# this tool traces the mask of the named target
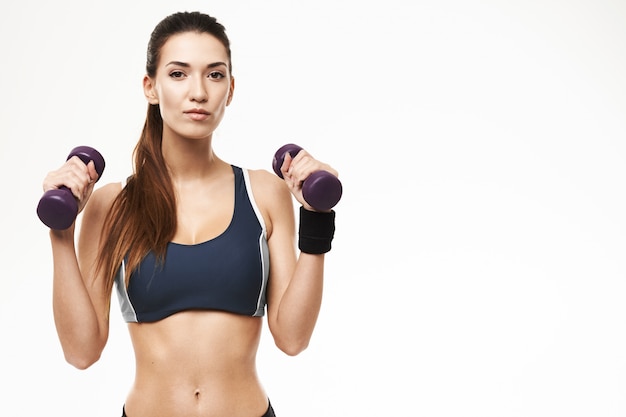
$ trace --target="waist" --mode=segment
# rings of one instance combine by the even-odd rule
[[[232,417],[261,417],[268,407],[267,395],[256,378],[243,379],[235,378],[228,378],[214,381],[207,381],[203,384],[197,385],[188,383],[182,384],[167,380],[153,381],[146,383],[136,380],[134,385],[126,399],[125,404],[126,413],[130,417],[219,417],[227,416]]]
[[[135,380],[126,402],[126,409],[129,417],[183,416],[187,417],[232,416],[261,416],[267,407],[267,397],[258,379],[256,368],[256,358],[262,323],[260,318],[242,316],[216,311],[189,311],[176,314],[156,323],[133,323],[128,326],[135,351],[136,367]]]
[[[262,324],[261,317],[250,317],[219,311],[192,310],[177,313],[157,322],[149,323],[129,323],[128,327],[134,349],[138,372],[162,374],[173,377],[178,374],[184,376],[196,373],[203,374],[218,374],[223,371],[231,372],[235,369],[254,369],[257,349],[260,339]]]

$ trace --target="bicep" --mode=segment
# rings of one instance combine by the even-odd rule
[[[276,318],[281,300],[290,283],[296,264],[296,252],[294,242],[294,227],[286,218],[281,218],[274,222],[272,235],[268,241],[270,257],[270,271],[267,300],[268,304],[268,319],[271,323]],[[283,216],[293,218],[293,215],[289,216]]]
[[[113,200],[119,189],[119,185],[110,184],[94,192],[82,213],[78,242],[78,259],[82,277],[98,318],[100,328],[104,335],[108,330],[108,321],[111,297],[111,291],[103,270],[97,271],[96,267],[100,253],[100,242],[102,234],[102,225]]]
[[[267,296],[268,319],[270,326],[278,314],[278,309],[283,295],[288,287],[296,265],[295,226],[294,208],[291,194],[283,181],[268,173],[259,173],[253,176],[253,187],[255,199],[260,207],[266,224],[268,236],[267,235],[270,269]]]

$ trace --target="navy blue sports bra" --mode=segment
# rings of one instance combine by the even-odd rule
[[[155,322],[183,310],[220,310],[248,316],[263,316],[265,312],[267,283],[269,275],[269,255],[264,221],[256,205],[252,194],[248,172],[238,167],[233,166],[235,177],[235,198],[234,211],[230,224],[222,234],[208,241],[192,245],[169,243],[164,262],[157,262],[155,254],[150,252],[133,273],[126,288],[123,263],[115,279],[118,298],[125,322]]]

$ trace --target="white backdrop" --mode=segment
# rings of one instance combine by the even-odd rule
[[[55,332],[51,308],[51,257],[47,231],[34,214],[45,173],[61,164],[72,147],[84,144],[99,148],[108,163],[101,183],[118,180],[130,171],[131,153],[143,123],[146,106],[141,89],[147,39],[154,25],[167,14],[181,10],[200,10],[215,15],[225,24],[232,41],[237,91],[214,143],[219,155],[231,163],[269,170],[273,152],[285,142],[296,142],[338,169],[344,186],[333,251],[329,255],[323,310],[309,350],[293,358],[280,353],[265,331],[258,359],[260,375],[280,417],[413,416],[441,417],[564,416],[626,416],[626,289],[624,256],[626,249],[626,4],[622,0],[530,1],[448,0],[367,2],[351,0],[286,1],[62,1],[5,2],[0,8],[0,94],[0,176],[6,179],[0,222],[3,238],[0,309],[0,404],[13,415],[119,416],[135,367],[128,336],[114,298],[110,340],[100,361],[84,372],[65,364]]]

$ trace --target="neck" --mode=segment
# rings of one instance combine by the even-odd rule
[[[162,145],[162,149],[164,157],[171,175],[174,180],[198,179],[213,175],[225,163],[216,156],[213,150],[211,138],[205,139],[189,139],[167,140],[164,138]]]

